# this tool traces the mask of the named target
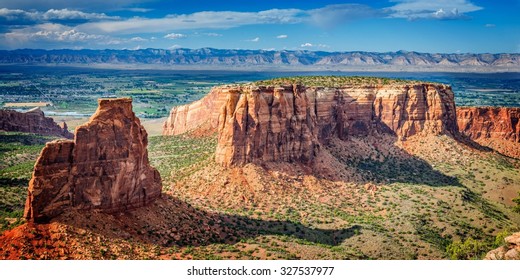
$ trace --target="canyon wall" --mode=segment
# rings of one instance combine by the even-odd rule
[[[214,102],[204,101],[204,113],[199,115],[205,118],[197,122],[207,122],[218,134],[218,144],[216,152],[216,161],[225,166],[235,166],[257,161],[295,161],[307,163],[312,161],[322,143],[326,143],[334,135],[344,140],[351,135],[367,135],[376,131],[394,134],[401,139],[420,134],[457,134],[457,128],[454,98],[450,87],[445,85],[422,83],[409,83],[411,84],[346,86],[333,88],[323,87],[306,87],[301,85],[269,86],[246,85],[242,86],[226,86],[214,88],[208,98],[212,98]],[[190,116],[189,112],[180,115],[179,111],[189,110],[192,106],[200,108],[195,102],[175,111],[166,124],[170,128],[164,132],[167,136],[186,132],[186,126],[179,125],[176,129],[175,123],[196,123],[183,116]]]
[[[6,131],[34,133],[36,134],[52,136],[58,136],[71,139],[73,138],[73,134],[69,132],[65,123],[64,122],[62,127],[55,123],[53,119],[45,116],[43,112],[39,108],[35,108],[26,112],[19,112],[12,110],[0,110],[0,130]]]
[[[203,127],[214,130],[217,127],[218,123],[219,108],[226,102],[226,96],[221,94],[219,88],[213,88],[208,95],[199,100],[189,104],[171,108],[169,116],[163,125],[163,135],[177,135]]]
[[[460,132],[481,145],[489,147],[501,153],[511,157],[520,158],[520,108],[476,107],[457,107],[457,119]]]
[[[24,214],[26,219],[34,221],[45,221],[58,215],[70,207],[78,209],[99,209],[111,212],[142,206],[149,203],[160,196],[162,187],[159,172],[149,165],[147,149],[147,133],[132,110],[132,100],[128,98],[119,99],[100,99],[98,109],[91,118],[89,122],[76,128],[74,140],[59,140],[47,143],[40,155],[35,165],[32,178],[29,184],[28,194]]]

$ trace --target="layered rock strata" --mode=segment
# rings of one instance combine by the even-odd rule
[[[459,107],[457,110],[457,121],[460,132],[481,145],[489,147],[511,157],[520,158],[520,108],[490,107]]]
[[[457,134],[456,116],[453,92],[449,86],[436,84],[420,83],[412,83],[408,85],[381,85],[347,86],[334,88],[320,87],[307,87],[297,84],[281,86],[257,86],[253,85],[216,87],[207,98],[214,100],[196,103],[174,110],[166,124],[164,134],[169,135],[186,132],[185,126],[174,124],[195,123],[186,116],[196,116],[188,111],[192,108],[198,108],[197,113],[204,118],[197,123],[206,122],[219,133],[215,160],[225,166],[235,166],[257,161],[295,161],[307,163],[313,160],[321,144],[326,142],[334,135],[344,140],[351,135],[367,135],[375,131],[391,133],[402,139],[418,134]]]
[[[178,135],[204,126],[213,130],[218,126],[219,109],[226,101],[227,96],[220,94],[219,88],[213,88],[208,95],[199,100],[189,104],[171,108],[169,116],[163,125],[163,135]]]
[[[33,133],[43,135],[64,137],[69,139],[73,138],[73,134],[69,132],[65,123],[61,126],[55,123],[53,119],[45,116],[43,112],[39,108],[35,108],[26,112],[19,112],[12,110],[0,110],[0,130],[7,131]]]
[[[161,195],[161,179],[158,171],[149,165],[147,149],[147,133],[132,110],[132,100],[127,98],[119,99],[100,99],[98,109],[91,118],[89,122],[76,128],[74,140],[58,140],[46,144],[35,165],[33,175],[29,185],[28,194],[24,214],[26,219],[38,222],[47,220],[58,215],[70,207],[78,209],[99,209],[110,212],[123,210],[146,205]]]

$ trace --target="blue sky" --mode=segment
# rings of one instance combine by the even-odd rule
[[[322,0],[318,1],[298,0],[232,0],[228,1],[184,0],[40,0],[0,0],[0,49],[36,48],[51,49],[67,48],[72,49],[204,48],[288,50],[351,51],[374,51],[379,52],[403,50],[436,53],[447,53],[468,52],[481,53],[520,52],[520,0],[493,1],[461,0],[384,0],[368,1]]]

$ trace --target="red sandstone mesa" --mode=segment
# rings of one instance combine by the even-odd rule
[[[475,107],[461,107],[457,109],[457,119],[460,132],[483,146],[487,146],[501,153],[511,157],[520,158],[520,108]]]
[[[172,109],[169,117],[164,126],[163,134],[170,135],[181,134],[204,124],[218,132],[218,144],[216,152],[216,161],[225,166],[235,166],[257,161],[297,161],[306,163],[312,161],[322,143],[326,143],[334,134],[343,140],[352,135],[366,135],[376,131],[392,133],[403,139],[414,135],[433,134],[457,134],[457,125],[453,92],[449,86],[424,83],[413,83],[409,85],[383,85],[345,86],[336,88],[318,87],[306,87],[298,84],[279,86],[223,86],[214,88],[211,93],[199,101]]]
[[[47,143],[37,160],[29,187],[24,216],[29,220],[36,221],[44,221],[56,216],[70,207],[77,209],[100,209],[106,211],[118,211],[141,206],[149,203],[160,196],[162,187],[159,172],[149,165],[147,149],[147,133],[132,110],[132,100],[128,98],[119,99],[100,99],[98,109],[91,118],[89,122],[76,128],[74,140],[60,140]]]
[[[71,139],[73,138],[73,134],[69,132],[65,123],[64,122],[62,127],[55,123],[53,119],[45,116],[43,112],[39,108],[35,108],[24,113],[11,110],[0,110],[0,130],[33,133],[42,135],[59,136]]]

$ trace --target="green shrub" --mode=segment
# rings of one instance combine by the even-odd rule
[[[484,242],[478,241],[470,237],[463,242],[459,241],[455,241],[446,247],[446,251],[448,255],[451,259],[458,260],[464,260],[481,259],[483,254],[490,250],[489,245]]]

